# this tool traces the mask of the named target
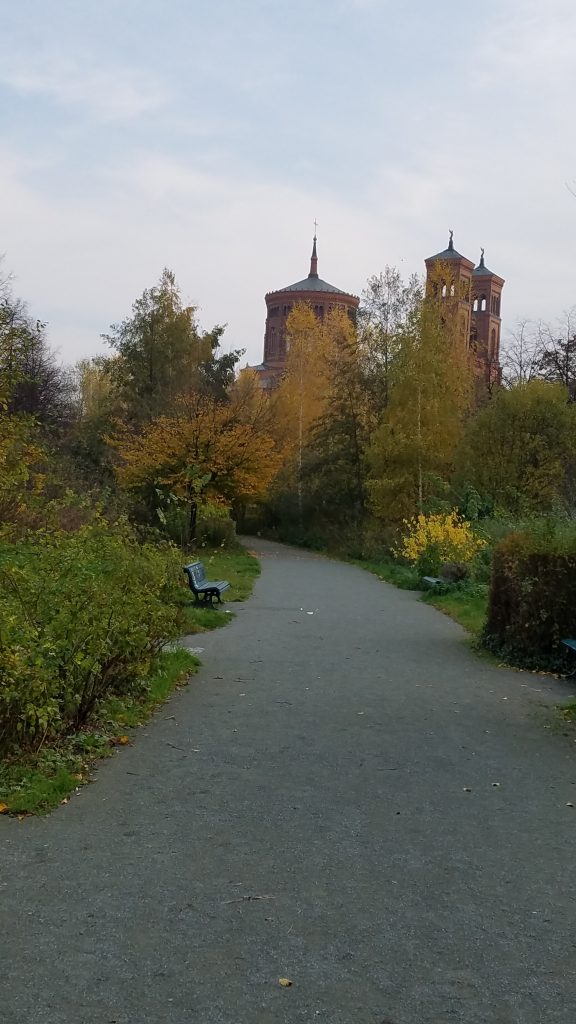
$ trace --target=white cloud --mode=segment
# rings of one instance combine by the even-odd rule
[[[574,57],[574,41],[576,34],[576,7],[573,0],[549,0],[545,5],[538,0],[506,0],[498,17],[483,27],[483,32],[478,36],[477,51],[479,81],[495,85],[501,89],[510,84],[526,88],[529,92],[548,96],[551,91],[560,91],[572,105],[573,95],[569,82],[576,82],[576,61]]]
[[[43,57],[35,53],[33,58],[20,54],[16,57],[5,57],[0,68],[0,82],[22,95],[43,97],[62,105],[83,107],[101,121],[117,121],[130,119],[159,109],[165,105],[168,99],[167,91],[149,76],[133,69],[96,66],[78,62],[62,56]]]

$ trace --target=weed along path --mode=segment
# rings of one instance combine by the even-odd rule
[[[227,629],[189,638],[189,646],[202,647],[203,669],[120,754],[98,769],[98,780],[47,819],[1,820],[2,1024],[309,1024],[573,1024],[576,1019],[576,906],[572,883],[576,827],[576,746],[554,728],[551,706],[574,691],[569,685],[533,675],[501,670],[470,654],[459,627],[409,592],[398,591],[358,568],[258,540],[263,570],[254,594]]]

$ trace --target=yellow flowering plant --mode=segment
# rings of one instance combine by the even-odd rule
[[[415,566],[423,573],[437,573],[443,563],[452,562],[468,565],[479,551],[485,546],[486,542],[474,534],[471,524],[459,515],[455,509],[450,512],[426,515],[419,515],[413,519],[404,521],[405,532],[395,554],[402,557]]]

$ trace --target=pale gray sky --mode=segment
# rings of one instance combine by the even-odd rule
[[[451,0],[314,0],[99,0],[98,4],[68,0],[21,0],[4,14],[0,44],[0,193],[3,201],[0,249],[34,315],[49,321],[49,338],[67,362],[103,350],[99,334],[129,313],[132,301],[157,280],[164,265],[174,270],[186,300],[198,305],[203,326],[227,322],[226,346],[246,348],[250,362],[261,360],[266,292],[302,278],[307,272],[315,216],[319,221],[319,273],[337,286],[359,294],[368,276],[391,263],[406,273],[423,271],[423,258],[445,247],[450,226],[458,249],[475,261],[484,245],[487,265],[507,279],[502,307],[505,329],[521,316],[551,319],[576,302],[576,201],[566,184],[576,186],[576,144],[573,127],[576,92],[576,0],[487,0],[474,6]]]

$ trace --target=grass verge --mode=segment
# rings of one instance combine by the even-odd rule
[[[100,704],[89,726],[83,731],[64,737],[55,745],[43,747],[35,753],[22,753],[0,761],[0,813],[20,816],[47,814],[91,780],[95,762],[114,753],[116,748],[133,742],[126,730],[134,729],[148,721],[158,706],[165,702],[172,693],[187,682],[201,662],[185,648],[162,652],[155,661],[149,678],[129,693],[109,697]],[[199,555],[206,567],[207,576],[230,581],[231,589],[225,596],[232,602],[242,601],[249,596],[260,570],[259,561],[242,548],[231,551],[204,549]],[[233,618],[229,611],[197,607],[188,602],[184,608],[184,632],[193,634],[226,625]]]
[[[45,747],[34,753],[15,755],[0,763],[0,809],[4,813],[20,815],[35,814],[46,814],[59,804],[67,801],[71,793],[90,781],[95,760],[112,755],[114,747],[128,745],[131,741],[125,730],[145,723],[157,708],[175,689],[184,684],[200,663],[188,650],[180,649],[160,654],[155,661],[151,675],[133,694],[109,698],[101,704],[95,717],[87,730],[64,737],[57,745]]]
[[[386,559],[375,561],[356,559],[348,559],[351,563],[372,573],[384,582],[388,582],[401,589],[417,591],[422,590],[422,584],[417,572],[408,566],[396,562],[391,559]]]
[[[471,589],[464,587],[439,594],[429,591],[423,594],[422,599],[451,617],[468,631],[475,639],[479,638],[486,620],[488,604],[488,596],[487,589],[475,587]]]

